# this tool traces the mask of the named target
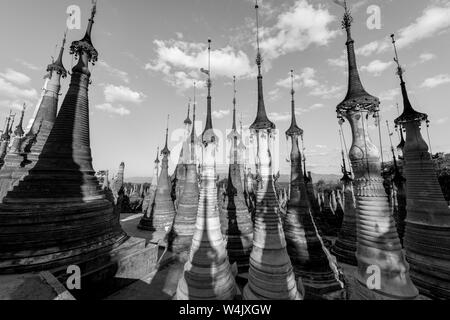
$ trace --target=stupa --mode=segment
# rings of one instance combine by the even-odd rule
[[[238,267],[239,272],[247,272],[249,265],[249,258],[253,243],[253,223],[247,206],[246,206],[244,193],[241,176],[242,156],[242,150],[239,143],[242,137],[237,131],[236,120],[236,79],[234,76],[233,120],[232,129],[228,137],[231,146],[230,151],[230,161],[228,179],[225,195],[225,200],[222,204],[222,214],[223,220],[221,224],[222,228],[222,233],[227,237],[227,248],[230,264],[236,262]]]
[[[165,146],[161,152],[163,158],[162,161],[161,172],[158,178],[157,190],[155,191],[154,203],[148,207],[152,210],[143,216],[138,226],[139,229],[163,233],[166,234],[171,230],[175,214],[175,207],[171,195],[171,191],[172,187],[170,183],[168,171],[170,150],[168,148],[168,134],[169,130],[167,125],[165,139]]]
[[[286,242],[279,214],[279,209],[273,181],[272,168],[271,142],[275,129],[275,124],[268,119],[266,112],[263,95],[263,78],[261,73],[262,61],[259,45],[259,28],[258,3],[256,0],[257,50],[256,62],[258,69],[258,108],[256,118],[250,129],[257,144],[257,163],[259,182],[256,191],[256,204],[254,230],[253,247],[250,257],[249,280],[243,291],[243,299],[248,300],[299,300],[303,298],[302,294],[298,291],[297,284],[290,259],[286,247]]]
[[[216,167],[215,158],[218,139],[214,132],[212,123],[211,88],[212,87],[210,62],[211,48],[211,40],[208,40],[209,65],[207,70],[201,70],[208,75],[207,86],[208,90],[207,103],[207,115],[205,128],[201,136],[203,149],[200,196],[199,200],[195,232],[192,241],[189,258],[185,265],[183,274],[178,283],[176,296],[177,300],[232,300],[236,293],[236,287],[221,230],[217,199],[216,174]]]
[[[316,229],[313,223],[309,201],[308,200],[306,187],[302,170],[302,155],[299,148],[299,143],[298,139],[303,136],[303,130],[298,127],[295,114],[294,87],[294,78],[293,71],[291,71],[291,79],[292,85],[291,94],[292,98],[291,103],[291,127],[286,131],[286,135],[291,141],[291,155],[290,153],[291,169],[290,194],[283,226],[287,244],[287,250],[293,265],[296,276],[302,280],[306,293],[306,297],[320,298],[324,295],[342,289],[339,283],[336,279],[333,271],[330,267],[330,262],[323,248]]]
[[[83,291],[79,294],[88,294],[94,288],[109,288],[112,284],[111,279],[115,276],[126,276],[131,279],[137,273],[141,273],[136,277],[143,277],[152,265],[145,241],[128,237],[121,228],[119,218],[98,182],[92,164],[90,144],[88,87],[90,83],[89,63],[97,61],[98,52],[92,44],[91,36],[96,10],[95,1],[84,39],[72,43],[70,51],[78,57],[78,63],[72,69],[70,85],[53,127],[34,167],[30,170],[28,175],[8,192],[0,205],[0,274],[14,274],[50,270],[59,277],[64,278],[68,276],[66,271],[69,265],[78,265],[81,269]],[[138,256],[148,262],[140,268],[132,271],[127,267],[130,263],[136,265]]]
[[[384,188],[381,173],[381,164],[379,151],[372,142],[368,134],[366,117],[379,113],[379,99],[367,93],[362,84],[359,75],[357,66],[353,40],[351,34],[351,25],[353,20],[345,2],[345,12],[342,25],[347,35],[347,47],[349,75],[348,90],[346,97],[336,108],[341,124],[346,118],[350,125],[353,135],[353,139],[349,157],[352,165],[354,176],[354,187],[357,209],[357,254],[358,269],[355,278],[355,297],[359,299],[413,299],[417,297],[418,291],[410,279],[409,274],[409,266],[405,259]],[[371,276],[375,271],[379,274],[380,285],[375,283],[376,287],[372,287],[373,283]]]
[[[194,93],[193,116],[192,126],[188,141],[189,143],[184,153],[185,159],[186,178],[184,179],[183,192],[179,200],[177,212],[171,232],[170,237],[170,247],[173,252],[181,252],[190,250],[194,233],[196,228],[196,224],[199,201],[199,193],[196,152],[196,145],[199,143],[195,132],[196,108],[196,102],[195,83],[194,85]]]
[[[444,197],[438,181],[434,165],[426,143],[422,136],[420,127],[422,122],[429,123],[428,116],[413,109],[409,99],[403,75],[403,71],[399,63],[394,35],[392,36],[396,56],[395,60],[398,66],[397,71],[400,81],[404,107],[403,113],[394,122],[404,127],[406,131],[406,141],[403,149],[404,163],[404,174],[406,181],[407,214],[404,244],[408,261],[411,267],[411,276],[421,293],[440,299],[450,299],[450,211]]]

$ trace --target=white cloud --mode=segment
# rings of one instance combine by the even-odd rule
[[[369,65],[361,67],[361,70],[370,73],[375,76],[378,76],[387,69],[393,65],[393,61],[385,62],[379,60],[375,60],[371,62],[370,61]]]
[[[28,84],[31,80],[31,78],[24,74],[16,71],[12,69],[8,68],[5,73],[0,73],[0,76],[9,81],[15,84],[20,85],[24,85]]]
[[[379,52],[387,50],[389,47],[389,42],[384,40],[385,41],[374,41],[367,44],[357,49],[356,52],[357,55],[368,56],[369,56],[375,52],[379,53]]]
[[[127,87],[123,86],[117,86],[110,84],[105,87],[104,92],[106,102],[112,103],[118,101],[122,102],[141,103],[145,97],[144,93],[136,92]]]
[[[26,99],[31,100],[36,99],[38,95],[36,90],[34,89],[26,89],[20,88],[3,79],[4,78],[0,78],[0,94],[7,97],[11,99]]]
[[[281,113],[275,112],[272,112],[268,113],[268,118],[273,121],[279,122],[283,122],[290,121],[292,117],[291,112],[285,112]],[[304,111],[304,110],[300,108],[296,108],[295,112],[296,116],[300,116]]]
[[[212,117],[215,119],[222,119],[226,117],[224,116],[228,116],[230,114],[230,110],[216,110],[212,112]]]
[[[441,85],[448,83],[450,83],[450,75],[446,74],[442,74],[429,78],[427,78],[421,85],[422,88],[434,88]]]
[[[394,99],[398,94],[399,96],[399,89],[392,89],[384,91],[379,94],[379,99],[381,100],[390,101],[394,100]]]
[[[129,110],[122,106],[118,107],[114,107],[112,104],[108,103],[103,103],[105,104],[96,105],[95,108],[109,113],[116,114],[122,116],[128,115],[131,113],[130,110]]]
[[[130,82],[128,73],[126,72],[110,66],[109,64],[102,60],[99,60],[98,63],[99,66],[103,68],[107,71],[109,75],[119,78],[119,79],[128,84]]]
[[[399,31],[399,37],[397,41],[398,48],[406,47],[420,40],[429,38],[443,31],[447,31],[450,27],[450,2],[446,5],[441,7],[435,6],[428,7],[419,18],[417,18],[415,22]]]
[[[347,66],[347,58],[346,54],[344,54],[337,58],[331,58],[327,60],[328,65],[332,66],[333,67],[343,68]]]
[[[159,40],[155,40],[157,58],[145,65],[145,69],[157,72],[162,72],[165,76],[165,81],[172,85],[181,89],[187,89],[192,87],[194,80],[201,86],[206,82],[198,80],[205,77],[198,71],[202,68],[207,68],[208,64],[207,44],[203,43],[196,43],[177,40],[171,40],[165,41]],[[230,46],[218,49],[212,49],[211,54],[211,70],[212,76],[219,76],[231,78],[234,76],[241,77],[249,76],[252,72],[252,68],[248,57],[242,50],[236,50]]]
[[[325,107],[325,105],[320,103],[318,103],[313,105],[312,105],[305,110],[309,111],[321,109]]]
[[[307,67],[302,70],[303,71],[299,74],[294,75],[294,87],[296,90],[300,88],[304,88],[311,89],[308,94],[314,96],[319,96],[325,99],[333,98],[340,94],[344,86],[330,86],[325,82],[323,83],[316,79],[316,72],[313,68]],[[276,84],[278,87],[291,88],[291,79],[290,74],[287,78],[278,80]]]
[[[276,88],[268,92],[269,99],[270,101],[274,101],[278,100],[281,96],[281,93],[279,88]]]
[[[311,88],[315,87],[320,84],[319,83],[315,78],[316,74],[316,72],[313,68],[308,67],[304,68],[300,74],[295,74],[294,77],[294,88],[298,89],[300,87]],[[291,88],[291,80],[290,73],[287,78],[277,81],[276,85],[280,87],[287,88]]]
[[[422,15],[409,25],[401,29],[397,32],[396,43],[398,48],[404,48],[424,39],[430,38],[443,32],[446,32],[450,30],[450,3],[445,4],[443,2],[441,6],[434,5],[427,8],[423,11]],[[356,50],[356,53],[364,56],[368,56],[374,53],[379,53],[387,51],[388,49],[392,47],[390,39],[383,39],[383,40],[371,42]]]
[[[282,55],[292,52],[305,50],[311,45],[315,44],[319,46],[327,45],[331,39],[337,35],[339,31],[330,30],[328,25],[336,19],[323,5],[314,6],[305,0],[298,0],[288,11],[281,14],[277,17],[277,23],[272,28],[263,28],[262,31],[263,38],[261,42],[261,47],[264,51],[264,56],[270,59],[276,58]]]
[[[335,98],[342,94],[342,90],[344,89],[344,86],[331,86],[329,87],[324,85],[320,85],[312,90],[309,94],[313,96],[319,96],[324,99],[328,99]]]
[[[36,71],[40,70],[40,68],[34,65],[33,64],[21,59],[16,59],[17,62],[21,64],[27,68],[31,70]]]
[[[282,122],[287,121],[291,119],[291,114],[289,113],[282,113],[272,112],[268,114],[269,119],[273,121],[280,122]]]
[[[441,125],[447,123],[449,119],[449,117],[443,117],[445,118],[441,118],[436,121],[436,124]]]
[[[0,100],[0,107],[21,111],[23,108],[23,104],[25,103],[28,109],[31,106],[33,106],[33,102],[32,102],[28,100]]]
[[[423,53],[419,56],[420,62],[420,63],[424,63],[432,60],[436,58],[436,55],[431,53]]]

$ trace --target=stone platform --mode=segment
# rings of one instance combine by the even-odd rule
[[[65,287],[49,272],[40,272],[42,273],[11,275],[0,276],[0,300],[76,300]]]

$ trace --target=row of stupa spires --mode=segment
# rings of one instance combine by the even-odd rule
[[[213,132],[210,64],[208,70],[207,122],[201,137],[202,153],[200,179],[195,164],[189,163],[177,210],[171,196],[171,184],[168,173],[168,159],[167,130],[161,170],[149,207],[140,224],[144,230],[160,230],[168,234],[168,240],[174,248],[190,251],[177,291],[177,299],[232,299],[236,294],[235,272],[248,269],[248,282],[242,293],[243,299],[295,299],[339,292],[342,287],[338,272],[322,239],[314,219],[311,183],[305,183],[301,151],[297,142],[302,131],[296,123],[294,101],[291,126],[287,133],[292,142],[290,192],[285,214],[281,215],[273,177],[271,146],[275,125],[267,118],[263,94],[262,57],[259,46],[258,2],[255,7],[257,23],[258,106],[256,119],[250,128],[257,144],[258,184],[254,187],[253,218],[249,208],[242,205],[239,171],[231,163],[226,195],[222,203],[217,196],[215,157],[217,138]],[[101,188],[93,170],[89,136],[89,111],[88,91],[90,75],[89,65],[97,60],[98,53],[90,40],[97,6],[94,4],[85,37],[72,43],[70,52],[78,58],[78,64],[72,69],[70,86],[57,117],[56,109],[62,69],[53,70],[36,116],[35,138],[29,143],[29,153],[8,153],[0,172],[2,195],[0,207],[0,273],[18,273],[49,269],[56,270],[69,264],[83,265],[83,275],[98,270],[100,261],[110,261],[104,256],[119,257],[128,255],[117,252],[139,247],[139,242],[129,238],[120,226],[119,213],[114,209],[111,198]],[[366,92],[359,78],[351,30],[352,18],[346,4],[343,26],[346,30],[349,68],[349,86],[347,96],[337,109],[339,117],[348,119],[355,137],[349,155],[354,175],[353,180],[344,172],[346,192],[351,193],[351,183],[356,201],[353,226],[350,220],[351,210],[345,210],[340,237],[356,230],[356,253],[355,297],[361,299],[414,299],[420,293],[440,298],[449,296],[449,212],[438,186],[428,148],[420,133],[420,122],[426,119],[426,115],[415,111],[409,101],[400,65],[398,67],[404,103],[404,113],[395,121],[405,127],[404,168],[406,183],[407,215],[404,243],[405,256],[382,182],[380,156],[364,128],[365,115],[379,112],[379,100]],[[368,267],[377,266],[381,272],[381,288],[375,291],[368,289]],[[220,206],[229,223],[226,229],[221,222]]]
[[[395,172],[394,181],[396,185],[406,189],[406,219],[403,252],[400,238],[383,184],[380,154],[367,133],[365,119],[373,114],[379,125],[379,99],[367,93],[362,84],[359,76],[351,30],[353,19],[345,0],[343,4],[345,11],[342,27],[346,30],[349,77],[348,92],[345,99],[336,107],[341,126],[345,118],[350,124],[353,135],[353,142],[349,154],[354,176],[353,181],[356,204],[357,243],[356,256],[358,271],[356,277],[357,286],[355,292],[356,296],[369,299],[415,299],[419,293],[437,298],[449,298],[450,294],[450,257],[448,253],[450,234],[450,213],[439,185],[428,147],[420,132],[420,124],[424,121],[428,122],[428,116],[414,110],[409,99],[395,44],[395,36],[391,35],[395,53],[395,59],[403,100],[404,111],[394,122],[407,132],[405,141],[401,132],[401,142],[399,146],[403,151],[403,161],[404,179],[400,178],[393,149]],[[368,279],[367,269],[375,265],[381,270],[381,289],[374,291],[369,290],[365,285]]]
[[[425,115],[414,111],[409,101],[400,65],[398,67],[404,101],[404,112],[395,122],[406,129],[406,141],[401,131],[401,142],[399,148],[403,147],[406,181],[408,206],[412,216],[406,223],[405,247],[408,263],[402,250],[399,233],[382,183],[380,157],[365,129],[364,117],[369,114],[379,115],[379,100],[365,91],[359,76],[351,31],[352,18],[346,4],[343,26],[347,33],[347,48],[349,67],[349,84],[347,96],[337,109],[341,126],[347,118],[355,137],[349,154],[355,179],[343,164],[344,204],[345,212],[339,237],[332,250],[342,261],[358,265],[355,296],[359,298],[384,299],[409,299],[417,297],[419,287],[422,293],[438,297],[447,294],[448,283],[442,281],[447,269],[448,261],[436,259],[423,243],[430,243],[438,239],[442,240],[441,253],[449,239],[443,231],[448,229],[448,210],[437,182],[425,141],[421,138],[418,123],[427,119]],[[292,139],[291,166],[291,183],[287,211],[281,222],[278,210],[278,200],[274,190],[269,139],[275,126],[268,118],[265,110],[261,69],[262,57],[258,46],[256,63],[258,67],[258,107],[256,120],[251,126],[258,145],[257,167],[260,180],[256,190],[255,211],[253,229],[253,244],[249,266],[249,281],[242,294],[248,298],[274,298],[275,290],[278,297],[301,298],[292,271],[303,282],[302,286],[317,289],[317,283],[338,290],[339,284],[320,237],[320,232],[312,221],[312,202],[307,200],[307,185],[304,180],[306,170],[302,170],[302,156],[297,141],[304,133],[296,124],[294,100],[292,98],[292,117],[291,126],[285,134]],[[227,277],[229,261],[223,258],[223,244],[218,240],[212,243],[203,239],[203,233],[218,232],[217,210],[221,205],[216,203],[214,150],[209,146],[215,144],[211,115],[211,91],[210,68],[208,70],[207,122],[202,136],[203,150],[203,166],[206,170],[202,175],[196,227],[193,240],[190,259],[186,266],[186,273],[179,286],[179,297],[186,298],[190,287],[197,288],[202,283],[202,278],[186,277],[192,272],[198,274],[204,266],[204,252],[212,250],[220,257],[224,269],[214,276]],[[369,266],[379,266],[382,276],[381,290],[374,292],[366,287]],[[223,203],[228,204],[230,195],[236,195],[234,171],[230,166],[228,185]],[[428,199],[418,193],[420,184],[418,179],[429,181]],[[306,244],[315,249],[302,260],[302,253]],[[221,282],[222,293],[228,295],[233,291]],[[263,253],[267,244],[271,249],[271,257],[265,257]],[[270,278],[273,283],[272,289],[262,284]],[[427,230],[436,230],[435,235],[428,232],[426,237],[419,235]],[[428,207],[423,204],[429,199],[436,200]],[[427,266],[430,254],[433,258],[432,267]],[[430,207],[438,210],[429,215]],[[426,170],[420,170],[418,166],[428,166]],[[211,286],[210,298],[215,297],[213,291]],[[233,221],[233,216],[227,215],[228,221]],[[284,283],[284,288],[279,287],[276,283]],[[269,245],[263,239],[271,239]],[[222,227],[226,232],[232,228]],[[412,267],[410,278],[409,262]],[[206,294],[202,291],[195,294]]]

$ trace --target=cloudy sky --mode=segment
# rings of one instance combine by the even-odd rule
[[[206,107],[204,76],[198,69],[207,67],[206,41],[212,39],[212,61],[214,126],[223,132],[231,126],[232,76],[237,75],[238,113],[247,127],[256,116],[255,39],[255,14],[252,0],[99,0],[97,17],[93,32],[93,42],[99,52],[99,63],[94,67],[90,95],[92,151],[95,169],[116,171],[120,161],[126,161],[126,176],[151,176],[157,146],[163,146],[167,114],[170,114],[171,146],[174,159],[178,157],[180,136],[187,110],[188,99],[193,97],[192,81],[198,81],[198,120],[204,120]],[[289,70],[295,69],[296,102],[299,125],[305,130],[305,143],[310,170],[319,173],[339,173],[340,146],[335,108],[345,95],[347,86],[345,44],[345,38],[340,26],[342,9],[330,0],[266,0],[261,3],[261,44],[264,61],[264,89],[267,112],[280,131],[277,158],[282,173],[288,173],[287,150],[284,134],[289,125],[290,96]],[[450,152],[449,132],[450,46],[450,0],[355,0],[350,2],[354,18],[353,31],[361,76],[367,91],[381,98],[383,144],[386,158],[389,147],[385,120],[392,121],[397,114],[396,103],[401,102],[389,34],[397,33],[400,60],[406,71],[405,76],[413,105],[430,116],[433,152]],[[0,118],[2,122],[11,107],[17,108],[25,101],[29,106],[25,121],[30,118],[41,91],[46,66],[57,53],[66,24],[68,5],[78,5],[81,9],[82,30],[70,30],[68,42],[80,39],[86,26],[91,4],[91,0],[40,0],[39,5],[29,0],[1,0],[0,5],[0,31],[3,43],[0,55]],[[374,5],[380,8],[381,29],[368,28],[368,8]],[[67,70],[73,65],[72,57],[66,53],[64,61]],[[371,135],[378,146],[378,130],[371,124]],[[63,81],[62,94],[66,94],[69,78]],[[349,127],[345,126],[347,141],[350,145]]]

